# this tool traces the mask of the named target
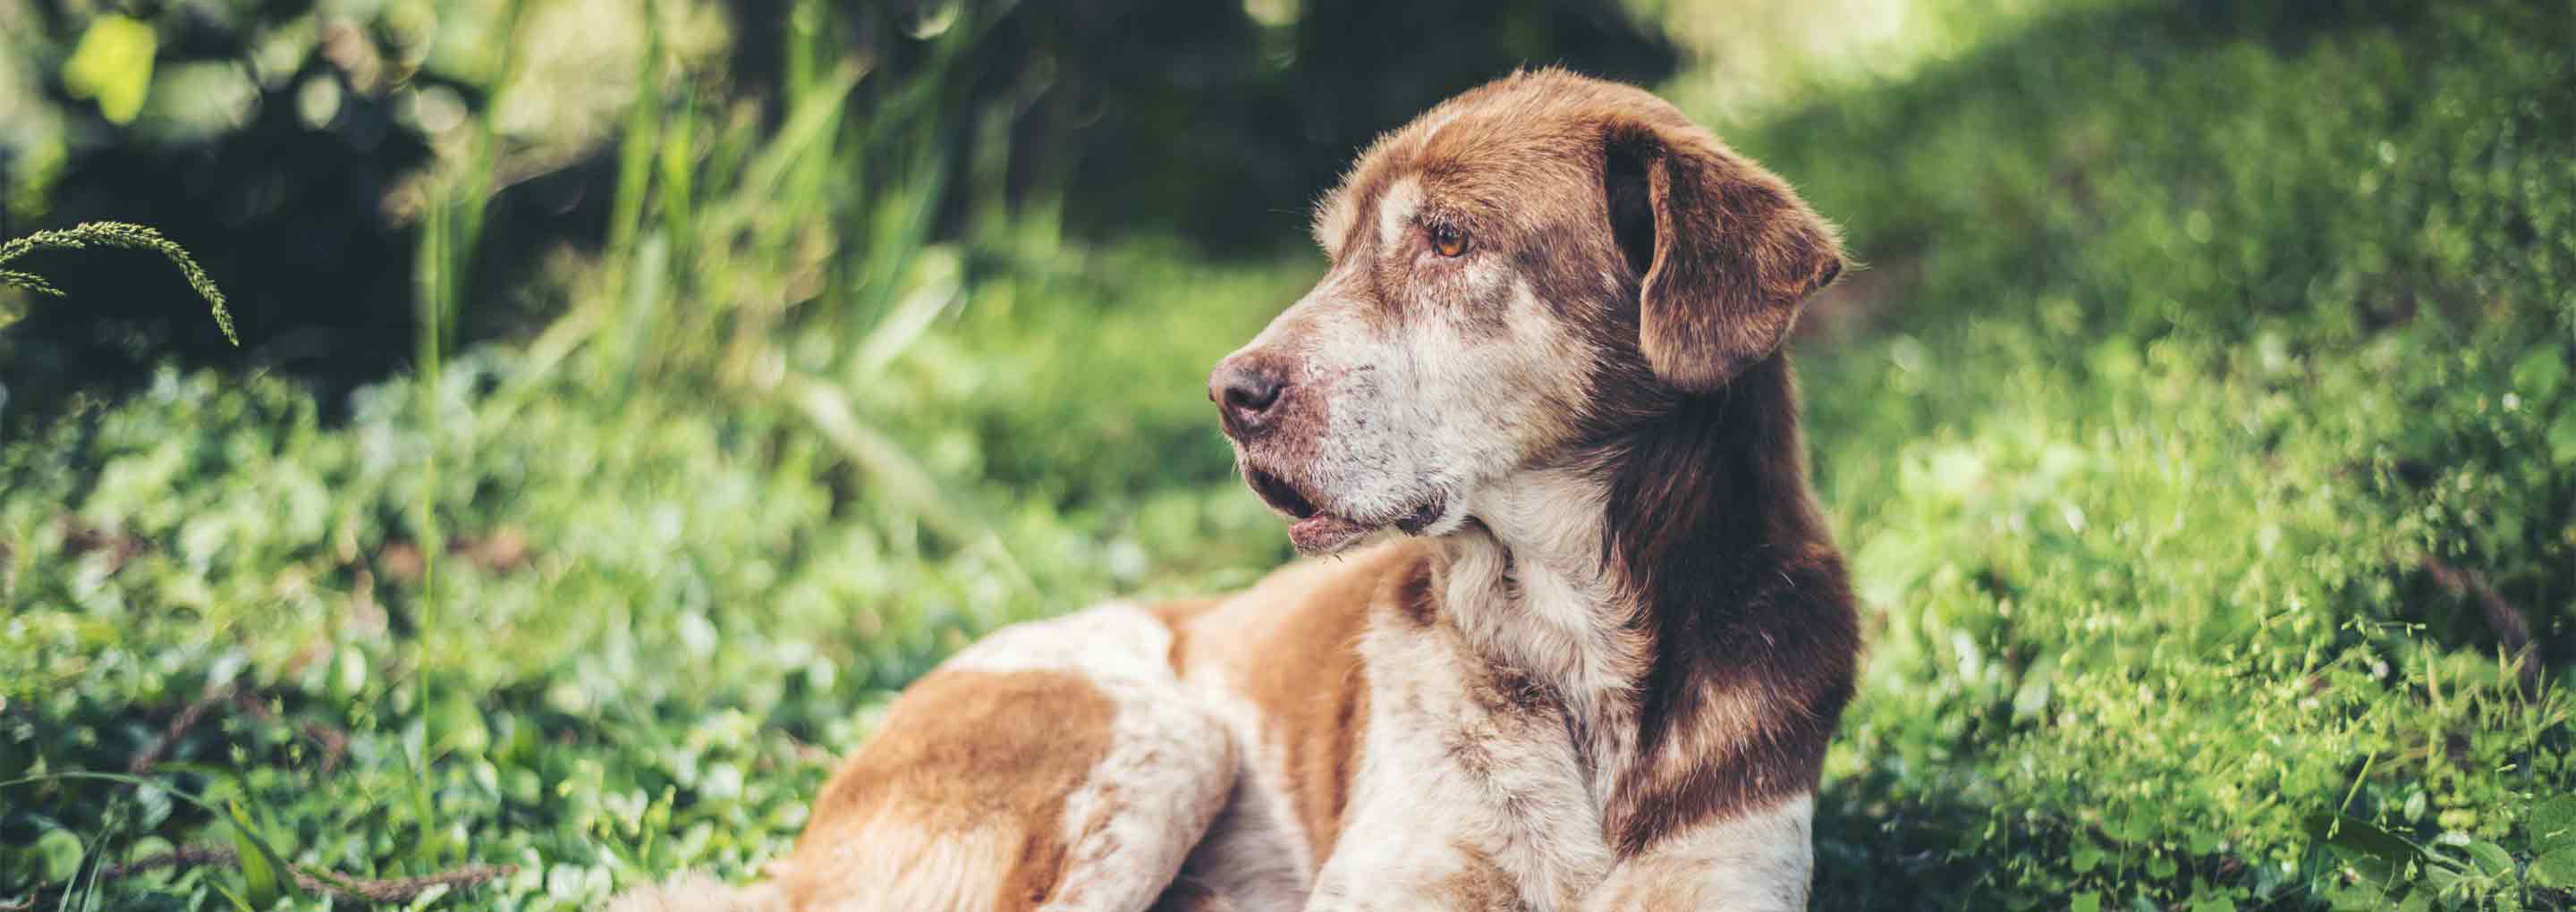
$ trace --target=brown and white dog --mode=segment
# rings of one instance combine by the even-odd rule
[[[1331,264],[1316,287],[1216,369],[1209,385],[1251,488],[1284,515],[1304,561],[1234,596],[1159,604],[1113,604],[1000,631],[959,654],[898,698],[882,729],[821,793],[796,852],[747,889],[688,882],[623,898],[617,908],[831,910],[1715,910],[1804,908],[1811,872],[1810,817],[1827,741],[1852,690],[1858,638],[1845,572],[1806,486],[1792,374],[1780,350],[1804,300],[1843,266],[1834,232],[1780,181],[1647,92],[1555,71],[1520,73],[1460,95],[1375,143],[1318,210],[1314,230]]]

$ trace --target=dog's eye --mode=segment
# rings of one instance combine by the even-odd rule
[[[1430,230],[1430,239],[1434,252],[1443,258],[1452,258],[1462,255],[1467,249],[1469,241],[1467,232],[1462,228],[1453,225],[1442,224],[1433,226]]]

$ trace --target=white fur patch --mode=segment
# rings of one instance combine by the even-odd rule
[[[1134,603],[1112,602],[1061,617],[1012,625],[987,636],[943,664],[943,670],[992,671],[1058,670],[1080,673],[1112,701],[1114,712],[1109,752],[1066,800],[1062,819],[1055,823],[1067,847],[1066,868],[1044,912],[1128,912],[1152,904],[1227,801],[1238,767],[1233,739],[1223,724],[1184,693],[1168,662],[1173,634],[1162,622]]]
[[[1132,602],[1111,602],[1054,618],[1016,623],[992,632],[941,664],[941,670],[995,672],[1022,671],[1070,671],[1098,677],[1174,682],[1167,660],[1172,634],[1161,622]]]
[[[1630,754],[1635,740],[1633,683],[1645,667],[1644,643],[1627,634],[1634,608],[1618,599],[1598,557],[1607,492],[1598,482],[1572,471],[1534,469],[1477,490],[1471,504],[1488,534],[1456,536],[1451,541],[1452,568],[1445,598],[1457,626],[1478,653],[1522,669],[1557,688],[1582,734],[1596,800],[1606,800],[1620,769],[1615,761]]]
[[[1291,470],[1310,484],[1309,494],[1328,511],[1365,522],[1390,522],[1433,500],[1449,505],[1423,532],[1436,535],[1457,529],[1469,513],[1464,503],[1474,487],[1514,473],[1533,451],[1545,449],[1571,430],[1570,417],[1585,394],[1591,350],[1516,275],[1481,261],[1458,270],[1445,294],[1495,301],[1503,309],[1500,334],[1476,325],[1491,318],[1468,313],[1466,305],[1430,305],[1389,325],[1343,287],[1361,267],[1347,266],[1326,278],[1243,350],[1290,351],[1302,360],[1307,394],[1326,400],[1325,421],[1305,464]],[[1406,230],[1396,208],[1387,208],[1383,230]]]
[[[1184,699],[1167,670],[1160,682],[1113,679],[1097,682],[1117,705],[1111,749],[1081,787],[1067,797],[1061,825],[1068,847],[1065,874],[1043,912],[1135,912],[1153,903],[1223,807],[1236,779],[1237,759],[1230,735],[1219,722]]]
[[[662,885],[637,888],[613,898],[603,912],[788,912],[783,899],[772,885],[757,884],[741,887],[729,886],[700,874],[683,874]]]
[[[1545,712],[1502,712],[1466,689],[1487,678],[1481,660],[1450,635],[1435,631],[1378,630],[1363,640],[1372,675],[1369,733],[1342,840],[1319,875],[1313,909],[1408,910],[1439,902],[1479,876],[1499,877],[1534,912],[1569,909],[1608,871],[1613,856],[1601,835],[1600,811],[1561,718]]]
[[[1456,119],[1458,113],[1455,109],[1444,106],[1425,114],[1412,129],[1418,131],[1417,150],[1427,149],[1440,132]]]
[[[1388,255],[1403,249],[1400,244],[1413,229],[1414,219],[1423,201],[1424,195],[1420,181],[1409,174],[1389,184],[1379,196],[1376,222],[1380,255]]]
[[[1474,487],[1519,471],[1534,454],[1553,451],[1571,434],[1601,351],[1565,318],[1566,308],[1541,298],[1510,252],[1499,249],[1397,267],[1392,285],[1377,281],[1388,258],[1411,257],[1422,210],[1435,202],[1419,174],[1393,176],[1365,213],[1341,196],[1329,202],[1321,222],[1328,233],[1373,229],[1379,242],[1370,256],[1342,256],[1318,284],[1236,354],[1295,359],[1296,395],[1321,401],[1322,427],[1304,432],[1310,439],[1263,469],[1285,475],[1321,510],[1366,527],[1422,517],[1425,506],[1443,506],[1418,531],[1436,536],[1456,530],[1470,515],[1462,502]],[[1245,445],[1244,458],[1258,465],[1257,445]]]
[[[1786,912],[1806,909],[1812,873],[1813,794],[1802,794],[1764,809],[1705,824],[1665,840],[1649,853],[1621,864],[1584,907],[1587,912],[1624,912],[1628,910],[1722,910],[1726,912]]]

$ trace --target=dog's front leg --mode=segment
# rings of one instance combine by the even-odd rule
[[[1585,912],[1624,912],[1641,909],[1656,912],[1769,912],[1806,909],[1812,873],[1811,821],[1814,796],[1804,793],[1774,805],[1714,821],[1666,837],[1643,853],[1620,862],[1584,905]]]
[[[1311,912],[1575,912],[1578,900],[1609,866],[1608,852],[1595,836],[1600,826],[1585,797],[1571,745],[1543,736],[1563,730],[1539,714],[1499,713],[1453,693],[1457,675],[1434,675],[1410,681],[1384,673],[1362,771],[1345,823],[1320,869],[1307,908]]]
[[[1306,908],[1311,912],[1573,912],[1612,863],[1563,707],[1551,694],[1469,648],[1453,629],[1439,626],[1381,627],[1361,645],[1369,667],[1367,735],[1342,825],[1327,846]]]
[[[1437,820],[1416,820],[1410,826],[1349,828],[1345,840],[1320,873],[1306,908],[1310,912],[1414,912],[1418,910],[1455,910],[1459,912],[1501,912],[1520,909],[1514,885],[1478,853],[1443,835]]]
[[[1485,782],[1457,766],[1449,746],[1472,736],[1459,731],[1460,717],[1473,715],[1432,688],[1394,674],[1381,675],[1368,746],[1345,821],[1318,872],[1306,909],[1310,912],[1522,912],[1521,890],[1494,849],[1503,843],[1506,819],[1492,810]]]

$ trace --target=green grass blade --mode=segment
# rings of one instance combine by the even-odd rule
[[[778,188],[796,163],[822,145],[837,129],[845,110],[843,102],[868,70],[855,63],[843,63],[788,115],[773,139],[751,158],[733,192],[735,203],[720,217],[711,214],[708,230],[720,238],[737,231],[776,202]]]

